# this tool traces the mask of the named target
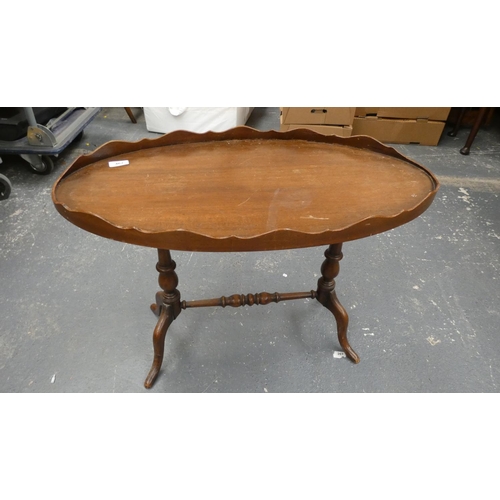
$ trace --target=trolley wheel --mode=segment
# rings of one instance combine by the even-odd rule
[[[42,164],[40,165],[30,164],[34,172],[41,175],[47,175],[51,173],[53,171],[54,165],[53,161],[51,157],[46,155],[42,155],[41,160]]]
[[[10,195],[12,187],[12,185],[8,178],[1,174],[0,175],[0,200],[4,200],[8,198]]]

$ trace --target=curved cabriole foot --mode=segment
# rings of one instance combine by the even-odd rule
[[[146,379],[144,385],[147,389],[151,388],[155,381],[161,368],[164,352],[164,344],[167,331],[171,323],[179,314],[181,310],[180,294],[176,287],[178,283],[178,278],[175,272],[176,263],[171,259],[170,250],[158,249],[158,253],[159,259],[156,267],[159,273],[159,284],[162,289],[162,291],[156,293],[155,299],[156,303],[151,305],[151,309],[158,318],[158,321],[153,334],[154,357],[152,366]]]
[[[156,302],[152,304],[151,305],[150,307],[155,316],[159,317],[162,304],[163,304],[162,293],[163,292],[157,292],[155,298]]]
[[[317,300],[325,307],[332,312],[335,318],[337,325],[338,340],[347,357],[356,364],[360,362],[360,358],[350,345],[347,338],[348,319],[348,315],[345,309],[341,304],[335,292],[330,292],[325,294],[319,294]]]
[[[347,337],[348,319],[348,315],[345,309],[341,304],[335,292],[331,292],[327,301],[323,305],[332,312],[336,320],[337,326],[338,338],[339,342],[347,357],[356,364],[359,363],[360,359],[356,352],[352,348],[349,343]]]
[[[348,316],[347,312],[341,304],[335,292],[335,279],[339,272],[340,267],[339,263],[343,256],[342,251],[342,243],[330,245],[325,252],[326,259],[323,263],[321,270],[322,276],[318,281],[317,300],[325,307],[332,312],[336,320],[338,336],[339,342],[347,357],[355,363],[359,363],[360,359],[359,357],[349,344],[347,338]]]
[[[153,335],[154,357],[152,366],[146,379],[144,384],[145,388],[151,388],[155,381],[161,368],[164,354],[164,344],[167,331],[174,318],[173,312],[171,307],[162,305],[160,308],[159,319],[154,331]]]

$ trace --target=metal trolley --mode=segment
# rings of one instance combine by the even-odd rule
[[[82,134],[84,129],[95,117],[101,110],[101,108],[91,108],[75,107],[68,109],[58,116],[50,120],[44,125],[38,124],[34,113],[33,108],[22,108],[24,112],[28,125],[26,136],[12,141],[0,140],[0,155],[18,155],[29,163],[34,172],[38,174],[48,174],[55,168],[51,156],[56,156],[60,153],[72,142]],[[0,173],[0,200],[8,198],[12,187],[8,178]]]

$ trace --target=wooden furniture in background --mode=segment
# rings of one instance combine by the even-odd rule
[[[158,248],[159,291],[151,308],[158,318],[153,337],[154,361],[144,384],[148,388],[152,386],[162,366],[165,335],[171,323],[183,310],[195,307],[263,305],[282,300],[314,298],[332,312],[336,320],[339,343],[349,359],[356,363],[360,360],[347,340],[348,315],[338,300],[335,287],[344,242],[373,235],[409,222],[429,207],[438,189],[438,181],[427,169],[374,139],[359,136],[348,138],[321,135],[309,130],[295,130],[287,132],[259,131],[246,127],[238,127],[224,132],[198,134],[182,131],[133,143],[113,141],[76,160],[55,183],[52,194],[55,207],[68,221],[94,234],[128,243]],[[303,292],[238,294],[205,300],[181,300],[176,269],[170,250],[209,252],[260,251],[310,247],[328,245],[316,289]],[[128,161],[127,165],[111,168],[109,161]]]
[[[490,122],[494,112],[494,108],[483,107],[478,109],[478,111],[472,123],[472,127],[468,137],[464,146],[459,152],[464,155],[469,155],[472,144],[481,126]],[[469,108],[460,108],[452,131],[448,132],[448,136],[452,137],[456,137],[457,134],[464,121],[465,116]]]
[[[131,108],[129,107],[125,107],[124,109],[126,110],[127,114],[132,122],[132,123],[136,124],[137,122],[137,121],[133,113]]]

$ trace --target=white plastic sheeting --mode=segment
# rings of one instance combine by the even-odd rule
[[[209,131],[224,131],[239,125],[244,125],[253,109],[248,107],[150,107],[145,107],[144,110],[147,130],[151,132],[166,133],[177,130],[186,130],[201,133]]]

